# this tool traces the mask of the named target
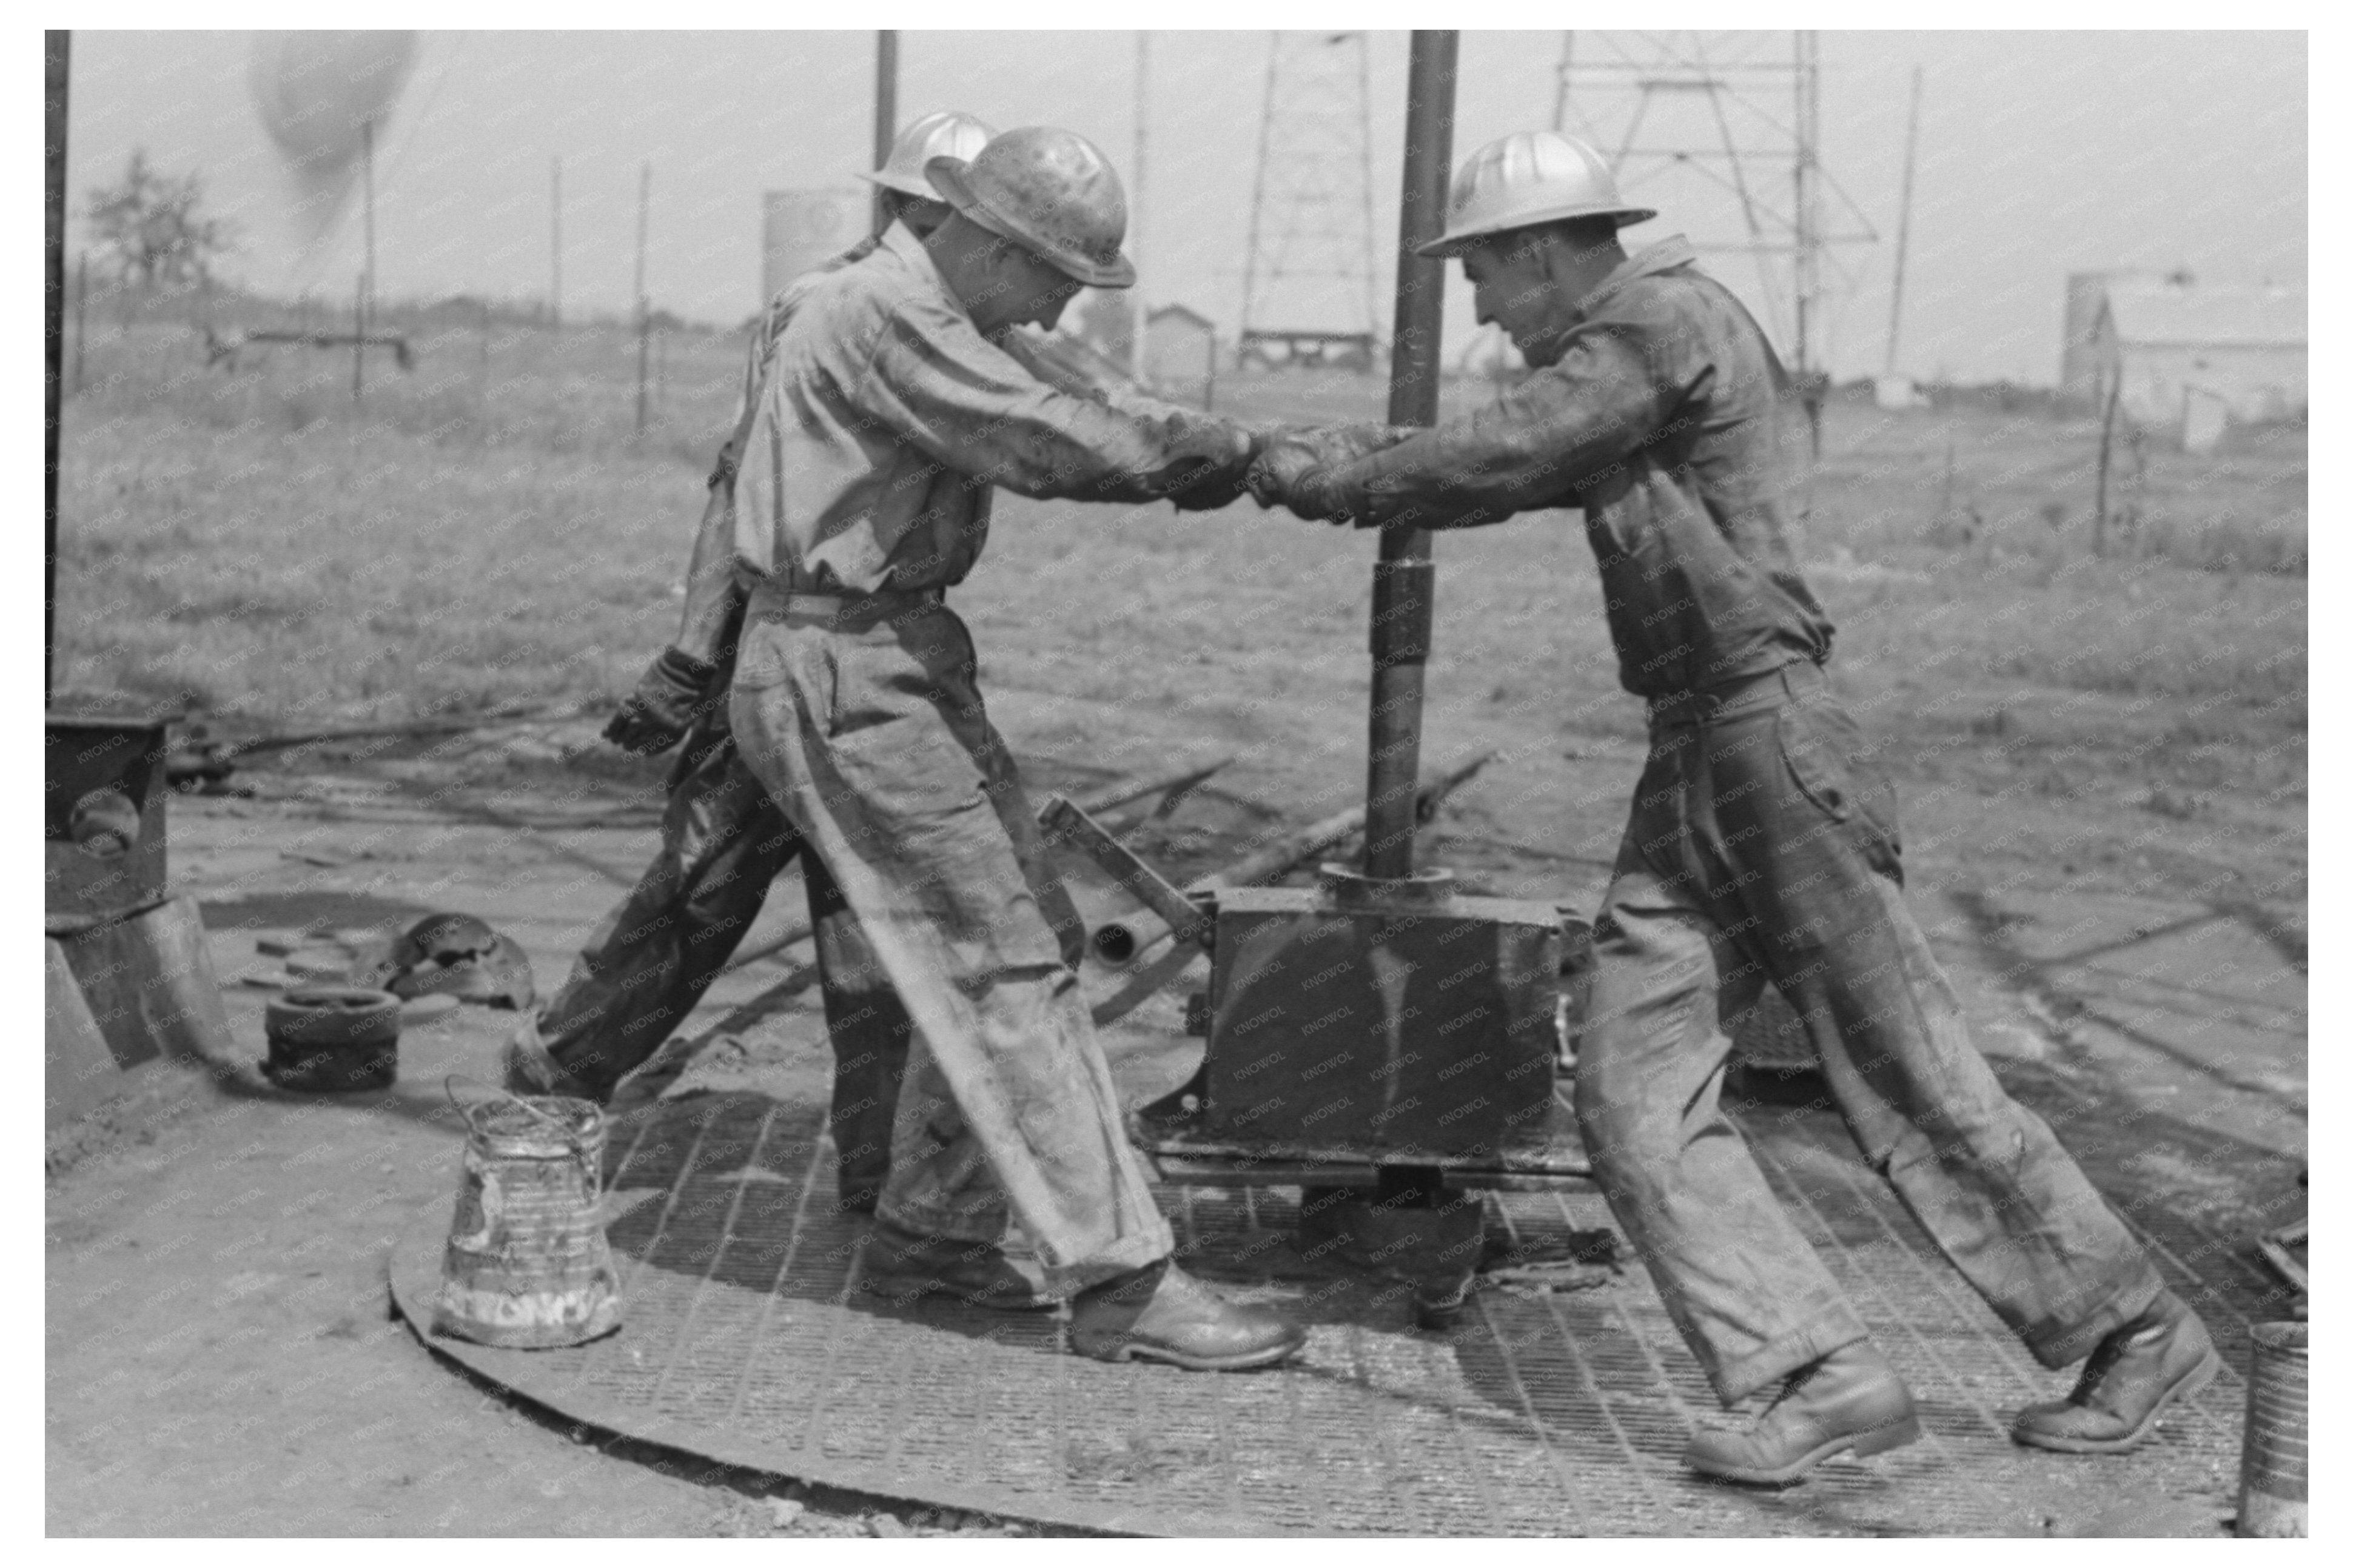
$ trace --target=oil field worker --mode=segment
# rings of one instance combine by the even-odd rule
[[[622,1078],[646,1061],[690,1016],[758,915],[771,883],[799,853],[803,842],[741,761],[725,720],[728,682],[744,606],[731,567],[731,509],[736,464],[778,334],[818,277],[871,256],[894,222],[920,240],[951,216],[922,174],[930,156],[976,154],[995,132],[972,115],[943,110],[910,123],[872,180],[881,191],[882,228],[821,268],[794,280],[772,300],[753,336],[733,431],[721,451],[688,576],[687,601],[677,641],[656,658],[605,731],[608,741],[646,756],[685,743],[671,771],[659,851],[633,889],[596,929],[546,1012],[522,1024],[509,1047],[508,1087],[519,1092],[561,1092],[607,1103]],[[887,1171],[892,1126],[910,1026],[833,881],[815,857],[800,856],[835,1069],[831,1125],[843,1205],[871,1212]]]
[[[860,1267],[892,1295],[928,1290],[1006,1308],[1071,1296],[1073,1347],[1090,1355],[1219,1370],[1271,1364],[1297,1351],[1304,1333],[1276,1312],[1227,1301],[1173,1266],[1171,1235],[1123,1128],[1114,1087],[1048,909],[1062,903],[1011,755],[985,714],[970,635],[943,596],[966,577],[986,544],[994,486],[1037,497],[1218,507],[1239,496],[1256,443],[1241,427],[1205,416],[1135,416],[1055,389],[996,342],[1024,322],[1050,327],[1079,286],[1129,287],[1124,195],[1100,151],[1067,131],[1008,131],[970,161],[934,158],[927,174],[956,215],[922,244],[897,228],[871,259],[818,280],[779,338],[737,477],[734,550],[753,589],[733,679],[731,716],[742,754],[838,884],[915,1027],[887,1181]],[[1044,1267],[1044,1290],[1003,1248],[1016,1219]]]
[[[1701,1428],[1685,1455],[1694,1469],[1737,1481],[1785,1484],[1842,1449],[1866,1455],[1913,1441],[1920,1432],[1911,1396],[1773,1194],[1717,1100],[1729,1045],[1717,1022],[1772,983],[1799,1013],[1860,1151],[1962,1273],[2047,1368],[2090,1359],[2070,1396],[2024,1409],[2011,1429],[2019,1443],[2074,1453],[2119,1453],[2144,1440],[2168,1403],[2203,1385],[2219,1365],[2207,1332],[2040,1119],[2010,1100],[1970,1042],[1954,992],[1903,900],[1894,790],[1824,679],[1832,627],[1797,570],[1784,526],[1792,478],[1785,375],[1757,325],[1678,237],[1626,256],[1615,230],[1655,215],[1624,205],[1599,156],[1572,139],[1538,132],[1482,147],[1456,174],[1447,232],[1421,254],[1461,258],[1482,321],[1499,321],[1535,372],[1500,403],[1336,466],[1276,442],[1252,484],[1306,516],[1431,528],[1482,526],[1527,510],[1579,507],[1598,563],[1623,686],[1648,701],[1651,744],[1594,936],[1598,963],[1576,1090],[1579,1124],[1608,1199],[1726,1408],[1780,1385],[1752,1426]]]

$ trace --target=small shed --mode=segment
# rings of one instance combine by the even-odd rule
[[[1144,368],[1145,379],[1157,388],[1208,406],[1213,395],[1217,352],[1215,324],[1208,318],[1184,305],[1172,303],[1149,310],[1145,325]]]
[[[2256,288],[2204,288],[2178,274],[2171,279],[2111,279],[2100,291],[2078,342],[2070,344],[2067,393],[2094,410],[2104,409],[2113,388],[2121,412],[2145,426],[2189,433],[2189,428],[2299,417],[2308,407],[2306,296],[2302,290]]]

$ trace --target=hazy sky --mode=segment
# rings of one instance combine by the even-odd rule
[[[1970,379],[2054,380],[2063,274],[2098,267],[2189,268],[2207,282],[2305,284],[2306,261],[2306,47],[2302,33],[1831,33],[1821,34],[1822,163],[1881,240],[1839,248],[1826,310],[1827,362],[1841,374],[1876,371],[1884,350],[1911,68],[1926,69],[1900,368]],[[639,164],[654,165],[649,293],[682,315],[733,322],[756,306],[761,191],[840,184],[869,163],[872,34],[427,33],[415,73],[379,144],[380,291],[396,299],[467,291],[542,298],[548,288],[548,159],[565,158],[566,309],[621,310],[630,296]],[[201,171],[216,207],[241,224],[248,243],[231,268],[263,290],[347,293],[358,267],[358,216],[347,209],[321,245],[301,246],[286,217],[285,178],[246,85],[253,35],[80,32],[75,37],[70,185],[76,204],[142,143],[164,167]],[[1230,331],[1240,311],[1269,54],[1266,33],[1152,33],[1139,261],[1147,299],[1190,303]],[[1061,123],[1099,142],[1134,188],[1136,34],[910,32],[902,36],[901,115],[962,106],[998,124]],[[1561,34],[1474,32],[1462,36],[1455,150],[1551,122]],[[1384,336],[1399,175],[1407,37],[1368,34],[1372,195]],[[1683,230],[1702,240],[1739,238],[1737,211],[1689,174],[1630,192],[1667,210],[1627,234],[1630,245]],[[1718,62],[1786,58],[1786,35],[1713,35],[1704,44]],[[1728,113],[1737,128],[1788,121],[1785,82]],[[1748,258],[1720,254],[1710,266],[1770,317]],[[1468,292],[1451,268],[1448,353],[1470,342]],[[1580,58],[1609,58],[1638,35],[1578,34]],[[1757,164],[1764,199],[1787,210],[1788,165]],[[1650,126],[1672,140],[1690,123],[1658,100]],[[1361,166],[1334,159],[1335,178],[1357,182]],[[1842,230],[1857,226],[1833,198],[1828,213]]]

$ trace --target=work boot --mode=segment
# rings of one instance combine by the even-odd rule
[[[1297,1352],[1305,1344],[1306,1331],[1272,1308],[1234,1303],[1165,1259],[1082,1291],[1072,1301],[1071,1344],[1079,1353],[1104,1361],[1154,1360],[1190,1370],[1246,1370],[1274,1365]]]
[[[903,1307],[926,1295],[945,1295],[972,1305],[1005,1311],[1044,1310],[1056,1301],[1043,1292],[1040,1277],[1017,1264],[993,1244],[927,1235],[904,1228],[887,1219],[878,1219],[860,1251],[860,1289]]]
[[[2177,1296],[2167,1289],[2138,1316],[2104,1338],[2090,1355],[2073,1392],[2064,1400],[2033,1405],[2021,1411],[2011,1429],[2012,1439],[2022,1445],[2067,1453],[2114,1454],[2130,1450],[2147,1436],[2168,1405],[2204,1387],[2220,1372],[2221,1360],[2200,1319]]]
[[[1868,1342],[1860,1342],[1831,1352],[1792,1374],[1761,1416],[1745,1430],[1708,1426],[1695,1434],[1686,1451],[1685,1465],[1702,1474],[1747,1484],[1775,1486],[1794,1484],[1822,1461],[1844,1450],[1863,1458],[1914,1442],[1922,1435],[1912,1397],[1894,1370]]]
[[[510,1093],[527,1096],[554,1095],[580,1099],[603,1106],[610,1096],[591,1090],[558,1064],[539,1041],[536,1017],[527,1015],[507,1042],[503,1057],[503,1086]]]

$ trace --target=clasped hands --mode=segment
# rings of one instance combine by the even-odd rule
[[[1282,504],[1302,519],[1374,527],[1361,492],[1339,481],[1339,470],[1412,433],[1380,426],[1360,425],[1320,427],[1285,427],[1265,437],[1248,477],[1248,489],[1264,510]]]
[[[1301,518],[1373,527],[1362,506],[1336,479],[1339,469],[1413,433],[1379,425],[1253,427],[1199,415],[1177,426],[1176,449],[1195,460],[1183,470],[1187,477],[1168,489],[1168,499],[1182,510],[1217,510],[1233,502],[1246,489],[1264,510],[1282,504]]]

